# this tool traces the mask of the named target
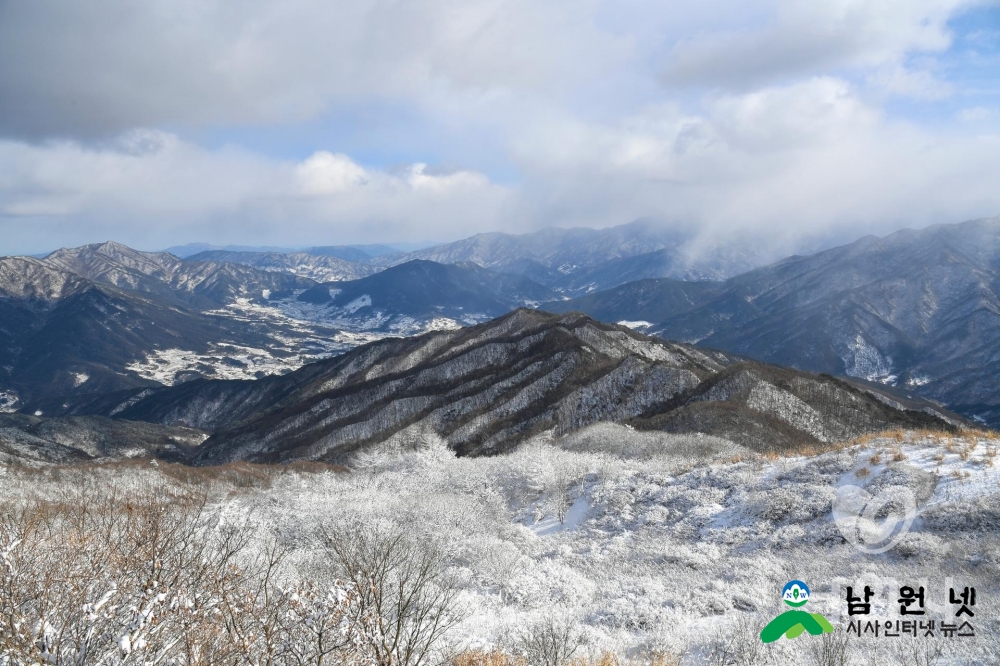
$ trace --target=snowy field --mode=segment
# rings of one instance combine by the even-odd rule
[[[406,337],[438,330],[451,330],[489,320],[489,316],[471,314],[459,321],[446,317],[417,318],[398,315],[388,316],[378,312],[364,316],[356,316],[357,307],[334,308],[299,301],[294,298],[272,300],[264,303],[243,298],[232,304],[207,314],[228,318],[267,330],[272,342],[261,347],[250,347],[219,342],[206,352],[178,349],[157,349],[144,359],[128,365],[127,369],[145,378],[169,385],[191,378],[195,374],[214,379],[253,379],[272,374],[282,374],[298,369],[304,365],[342,353],[364,344],[388,337]]]
[[[320,534],[344,525],[390,525],[446,553],[447,576],[458,582],[464,619],[448,636],[454,646],[516,651],[516,639],[526,627],[563,626],[581,655],[652,653],[677,656],[683,664],[764,664],[809,663],[821,640],[807,635],[765,646],[755,637],[763,625],[784,610],[779,591],[789,579],[805,580],[813,589],[808,611],[825,615],[843,637],[849,622],[845,588],[874,589],[870,619],[898,620],[898,588],[924,586],[928,618],[941,622],[955,617],[947,589],[976,587],[975,638],[849,638],[848,664],[997,664],[1000,651],[1000,479],[995,462],[1000,440],[983,435],[951,437],[922,433],[898,433],[818,455],[762,458],[716,438],[637,433],[621,426],[601,424],[559,441],[545,436],[506,456],[458,459],[433,434],[411,433],[379,451],[358,455],[348,471],[271,471],[267,483],[214,483],[213,504],[223,524],[249,519],[260,542],[277,541],[293,549],[282,576],[323,581],[329,569]],[[893,535],[891,550],[869,555],[847,540],[832,516],[839,488],[857,486],[877,497],[898,489],[913,497],[915,514],[907,532]],[[0,488],[5,496],[48,492],[45,473],[8,470],[0,476]],[[156,463],[130,472],[136,478],[159,479]],[[120,473],[108,468],[107,483],[121,482]]]

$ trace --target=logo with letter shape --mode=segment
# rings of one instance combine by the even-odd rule
[[[822,614],[797,610],[806,604],[811,596],[808,586],[803,582],[796,579],[787,583],[783,589],[782,594],[783,601],[793,608],[773,619],[761,632],[760,636],[763,643],[771,643],[784,636],[789,639],[793,639],[804,633],[812,635],[820,635],[824,633],[832,633],[835,629]]]

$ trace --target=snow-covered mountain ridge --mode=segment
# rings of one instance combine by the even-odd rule
[[[97,397],[83,397],[44,407],[49,414],[96,414],[207,430],[214,434],[197,452],[194,461],[202,464],[241,460],[280,462],[299,460],[341,461],[354,452],[431,431],[444,438],[452,448],[464,455],[493,454],[509,450],[542,431],[569,433],[599,421],[613,421],[649,431],[711,434],[761,452],[843,440],[892,427],[954,428],[947,413],[928,402],[904,405],[876,392],[833,379],[755,363],[740,357],[646,337],[621,327],[602,324],[582,315],[557,316],[534,310],[523,309],[476,327],[373,342],[332,359],[308,365],[293,373],[250,381],[203,381]]]
[[[853,377],[899,387],[942,402],[954,410],[992,425],[1000,425],[1000,395],[994,378],[1000,374],[1000,217],[914,231],[901,231],[884,238],[867,237],[851,244],[804,257],[793,257],[721,282],[698,283],[646,279],[585,297],[542,305],[556,312],[583,311],[605,321],[646,321],[644,332],[744,354],[770,363]]]
[[[0,257],[0,411],[38,410],[38,403],[59,402],[64,397],[183,382],[200,377],[250,379],[289,371],[385,336],[405,336],[482,322],[518,306],[551,298],[552,293],[522,277],[501,275],[476,267],[444,267],[424,261],[433,269],[415,273],[405,264],[380,273],[378,279],[320,284],[306,277],[229,262],[180,259],[168,253],[145,253],[112,242],[56,251],[45,258]],[[363,270],[336,274],[340,279],[379,270],[367,267]],[[448,273],[448,280],[434,280],[434,271]],[[326,296],[320,303],[315,297],[318,289]],[[331,256],[322,258],[328,263],[342,261]],[[342,292],[346,295],[338,300],[330,295]]]

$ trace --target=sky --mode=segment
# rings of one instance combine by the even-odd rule
[[[816,242],[1000,215],[1000,3],[971,0],[704,0],[686,3],[657,0],[240,0],[92,0],[86,3],[0,0],[0,254],[31,253],[111,239],[147,250],[190,242],[288,246],[453,240],[484,231],[525,232],[549,226],[611,226],[642,218],[691,231],[702,244],[739,234],[792,250]]]

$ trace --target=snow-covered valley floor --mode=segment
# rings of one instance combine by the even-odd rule
[[[294,578],[322,577],[325,563],[320,532],[343,524],[392,525],[444,550],[449,575],[458,581],[466,618],[451,634],[456,644],[472,648],[506,648],[522,628],[556,622],[571,628],[581,654],[658,652],[679,656],[682,663],[805,664],[820,639],[806,635],[764,646],[755,639],[760,627],[784,610],[780,589],[791,579],[803,580],[813,589],[808,611],[822,614],[842,633],[848,628],[846,588],[874,590],[869,620],[899,620],[899,587],[925,587],[927,616],[939,623],[955,619],[948,588],[976,587],[975,638],[851,637],[850,664],[922,663],[941,647],[941,654],[926,664],[998,664],[1000,621],[1000,440],[983,434],[954,437],[923,433],[893,434],[818,455],[763,458],[697,436],[643,435],[642,446],[627,446],[634,433],[623,427],[599,424],[589,437],[559,440],[543,437],[510,454],[491,458],[457,458],[432,434],[416,435],[406,445],[358,455],[348,471],[271,470],[267,483],[214,484],[213,497],[222,523],[250,519],[260,540],[275,539],[293,549],[284,575]],[[902,488],[914,498],[915,516],[908,530],[887,553],[867,554],[847,541],[832,516],[839,489],[851,485],[877,496]],[[11,469],[0,475],[0,493],[46,493],[45,472],[24,473]],[[741,659],[719,662],[719,646],[745,643]],[[145,469],[131,468],[132,483],[148,483],[160,474],[152,463]],[[89,469],[111,482],[120,471]],[[592,450],[602,437],[615,454]]]
[[[142,377],[168,385],[196,376],[218,379],[253,379],[272,374],[283,374],[307,364],[339,354],[361,345],[387,337],[405,337],[436,330],[450,330],[489,319],[484,315],[471,315],[461,322],[445,317],[418,318],[398,315],[388,316],[378,312],[361,316],[350,308],[334,308],[299,301],[293,297],[262,302],[244,298],[207,314],[234,320],[249,327],[266,331],[267,342],[253,347],[219,341],[203,352],[175,348],[154,350],[144,359],[129,364],[126,368]]]

